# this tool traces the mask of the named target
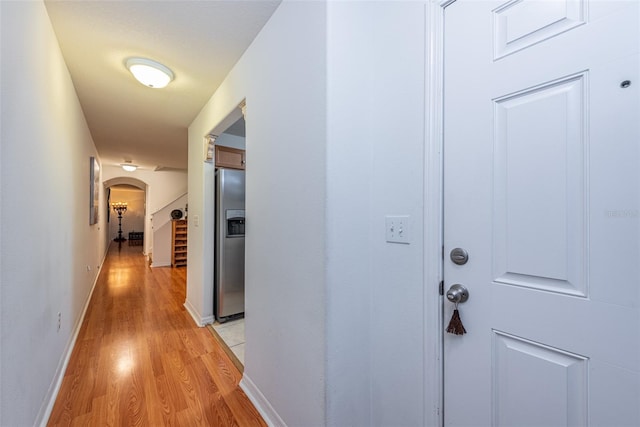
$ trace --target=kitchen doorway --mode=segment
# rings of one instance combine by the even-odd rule
[[[239,106],[217,127],[225,130],[218,132],[213,131],[208,137],[208,157],[215,167],[213,188],[215,217],[214,236],[213,305],[214,322],[211,326],[212,333],[224,346],[229,356],[239,369],[243,371],[245,342],[244,325],[245,290],[244,283],[245,259],[244,251],[245,217],[245,173],[246,125],[242,110]]]

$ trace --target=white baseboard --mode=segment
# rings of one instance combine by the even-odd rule
[[[192,318],[196,324],[200,327],[204,327],[205,325],[214,323],[215,319],[213,315],[204,317],[203,318],[187,299],[184,304],[185,308]]]
[[[240,388],[242,389],[261,415],[269,427],[287,427],[285,423],[263,394],[260,391],[250,378],[245,373],[240,382]]]
[[[215,323],[215,318],[212,314],[211,316],[207,316],[202,318],[202,326],[206,326],[206,325]]]
[[[76,324],[72,335],[63,353],[64,357],[60,361],[51,384],[36,418],[34,425],[38,425],[41,427],[46,427],[56,400],[71,356],[81,328],[85,318],[92,296],[97,284],[101,271],[99,271],[95,278],[81,314]],[[103,257],[100,267],[101,269],[104,265],[105,260],[108,253],[108,247]]]
[[[150,266],[153,268],[158,267],[170,267],[171,265],[171,263],[170,262],[166,263],[162,262],[158,263],[157,262],[153,262],[153,259]]]

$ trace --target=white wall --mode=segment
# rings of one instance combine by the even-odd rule
[[[3,277],[1,256],[3,246],[2,231],[1,227],[3,215],[2,203],[3,201],[3,184],[5,181],[2,174],[3,164],[2,160],[3,158],[2,151],[0,148],[0,310],[2,310],[3,304],[2,277]],[[4,86],[2,83],[3,71],[3,67],[0,66],[0,145],[4,136],[2,124],[4,115],[1,111]],[[4,352],[3,351],[3,322],[0,314],[0,383],[3,384],[3,379],[2,360]],[[0,386],[0,411],[2,411],[3,406],[3,389],[1,385]],[[4,32],[0,30],[0,51],[4,45],[3,40]],[[2,25],[3,10],[0,6],[0,25]],[[2,415],[0,415],[0,425],[2,425]],[[3,59],[0,55],[0,61]]]
[[[89,226],[89,157],[97,154],[44,6],[42,2],[4,2],[0,3],[1,17],[1,141],[1,259],[2,269],[0,279],[2,333],[0,363],[1,380],[0,426],[24,426],[38,424],[46,417],[62,367],[94,283],[106,249],[105,215],[101,212],[99,225]],[[61,312],[61,329],[57,329],[57,312]],[[104,206],[104,193],[101,188],[100,203]]]
[[[171,260],[172,228],[171,219],[171,211],[175,209],[181,210],[183,214],[183,218],[185,218],[185,209],[188,199],[186,194],[153,214],[152,218],[153,228],[153,236],[152,267],[171,266]]]
[[[240,149],[246,149],[246,138],[238,136],[223,133],[215,140],[215,145],[230,147]]]
[[[153,250],[151,253],[151,267],[164,267],[171,266],[171,251],[172,229],[171,221],[170,221],[158,226],[154,227],[153,232],[153,239],[154,243]]]
[[[328,425],[409,426],[425,425],[424,362],[424,339],[426,333],[423,308],[424,278],[423,226],[425,118],[425,3],[408,1],[404,2],[329,2],[328,12],[327,233],[327,337],[328,345],[327,390]],[[385,215],[410,215],[411,244],[390,244],[385,241]]]
[[[246,366],[243,383],[253,401],[273,420],[291,425],[330,425],[413,426],[426,424],[425,365],[424,255],[426,19],[425,2],[284,2],[190,128],[190,203],[205,220],[198,235],[207,227],[211,202],[206,191],[212,168],[202,162],[202,139],[245,97],[247,104]],[[207,315],[210,305],[210,272],[200,259],[190,259],[187,305]],[[410,245],[392,244],[385,242],[385,215],[410,215]],[[206,257],[210,247],[208,230],[201,241],[190,239],[190,254],[196,249]]]
[[[213,200],[207,189],[213,181],[213,165],[203,163],[203,137],[219,124],[245,97],[247,102],[246,241],[246,344],[245,384],[253,384],[288,425],[323,425],[325,421],[325,206],[326,75],[325,48],[326,5],[322,2],[284,2],[279,8],[189,129],[189,252],[187,306],[197,319],[205,319],[212,314],[212,294],[213,272],[207,265],[213,254]],[[203,221],[198,227],[192,219],[196,215]]]

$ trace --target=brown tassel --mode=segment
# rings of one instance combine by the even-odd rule
[[[458,309],[455,309],[452,317],[446,330],[449,334],[450,333],[457,335],[462,335],[466,333],[466,331],[462,323],[459,313]]]

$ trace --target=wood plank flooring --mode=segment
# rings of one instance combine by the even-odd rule
[[[50,418],[47,426],[265,426],[264,421],[238,385],[241,375],[217,342],[206,328],[198,328],[185,310],[186,269],[165,267],[150,269],[139,247],[119,246],[112,244],[97,283]]]

